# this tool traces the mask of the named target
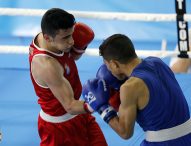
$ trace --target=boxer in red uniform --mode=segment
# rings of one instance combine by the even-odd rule
[[[84,52],[88,45],[94,39],[94,34],[91,28],[82,23],[75,23],[75,19],[73,15],[59,8],[54,8],[47,11],[42,18],[41,25],[42,32],[35,37],[30,46],[29,52],[30,72],[31,78],[36,94],[39,98],[38,99],[41,109],[38,120],[38,127],[39,135],[41,140],[40,145],[43,146],[107,146],[107,144],[100,128],[96,122],[94,117],[88,113],[93,112],[84,101],[80,101],[79,99],[81,95],[82,88],[77,69],[75,62],[75,60],[79,59]]]

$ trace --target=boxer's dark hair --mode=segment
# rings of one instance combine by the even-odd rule
[[[46,11],[46,12],[43,16],[41,22],[41,29],[43,34],[47,34],[53,37],[55,37],[56,33],[61,29],[66,29],[71,28],[73,27],[75,23],[75,19],[73,15],[59,8],[53,8]]]
[[[110,60],[116,60],[120,62],[121,63],[126,63],[130,60],[137,57],[137,55],[135,51],[134,46],[132,42],[126,35],[120,34],[115,34],[109,37],[105,40],[103,42],[100,46],[99,49],[100,56],[103,56],[104,59],[109,61]]]

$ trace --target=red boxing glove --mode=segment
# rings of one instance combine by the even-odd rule
[[[85,50],[90,42],[92,41],[94,37],[94,33],[92,29],[90,27],[83,23],[79,22],[77,23],[76,23],[74,27],[74,31],[72,35],[74,41],[74,45],[72,50],[71,51],[73,57],[75,58],[79,58],[85,51]]]
[[[109,103],[117,112],[119,110],[119,106],[121,102],[120,101],[120,92],[113,89],[110,89],[110,94]]]

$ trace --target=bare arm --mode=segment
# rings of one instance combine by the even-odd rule
[[[131,78],[123,84],[120,89],[120,97],[121,103],[119,108],[118,117],[116,117],[110,120],[109,123],[109,124],[116,133],[124,139],[128,139],[132,136],[134,131],[134,127],[137,115],[137,110],[139,107],[139,98],[142,98],[146,92],[144,90],[147,88],[143,88],[141,84],[145,84],[139,79],[135,78]]]
[[[69,82],[63,75],[64,71],[62,67],[54,58],[48,57],[36,57],[34,63],[33,62],[32,67],[34,74],[35,77],[36,75],[36,79],[44,84],[50,88],[54,95],[59,101],[67,112],[71,114],[76,114],[85,113],[85,111],[83,107],[83,101],[75,100],[74,98],[74,94],[71,86]],[[37,70],[38,70],[38,72],[34,72]]]
[[[186,73],[191,65],[191,59],[187,58],[189,59],[183,58],[178,58],[178,59],[171,67],[172,71],[176,73]]]

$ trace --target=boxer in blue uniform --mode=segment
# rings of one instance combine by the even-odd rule
[[[99,47],[100,54],[103,58],[108,70],[111,71],[112,75],[118,79],[121,80],[126,77],[130,77],[120,87],[120,104],[118,114],[109,103],[110,96],[109,89],[110,87],[109,82],[105,81],[104,78],[97,78],[89,80],[86,83],[83,87],[83,97],[90,106],[92,108],[100,114],[104,121],[108,123],[115,132],[124,139],[128,139],[133,135],[135,120],[140,125],[145,132],[145,139],[142,141],[141,146],[191,146],[191,122],[188,104],[182,91],[172,71],[161,59],[154,57],[150,57],[143,59],[138,58],[135,52],[133,44],[127,36],[120,34],[115,34],[106,39]]]

